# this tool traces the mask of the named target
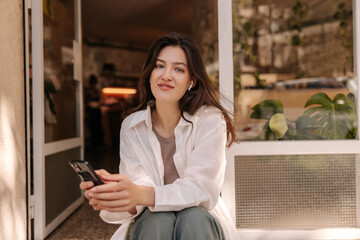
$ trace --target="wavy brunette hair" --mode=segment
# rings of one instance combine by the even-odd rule
[[[131,109],[124,114],[124,117],[129,115],[134,112],[145,109],[150,102],[156,98],[152,94],[149,81],[151,73],[156,66],[157,58],[162,49],[168,46],[178,46],[183,50],[186,56],[191,77],[195,80],[195,86],[190,91],[186,91],[184,95],[179,101],[179,107],[181,112],[181,116],[187,121],[188,121],[182,113],[186,112],[193,116],[201,106],[205,105],[214,106],[220,110],[226,122],[227,130],[227,146],[229,146],[236,141],[236,136],[234,124],[230,114],[226,109],[222,107],[219,101],[220,97],[219,93],[213,86],[207,74],[203,63],[201,57],[199,49],[193,40],[177,33],[170,33],[161,37],[155,41],[149,51],[143,66],[142,69],[138,84],[139,98],[139,105],[136,107]]]

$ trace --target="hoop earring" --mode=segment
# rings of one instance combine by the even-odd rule
[[[193,85],[193,81],[191,81],[191,83],[188,89],[188,91],[190,91]]]

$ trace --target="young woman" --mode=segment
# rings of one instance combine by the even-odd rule
[[[164,240],[177,239],[196,240],[225,239],[230,240],[238,238],[234,225],[220,196],[225,174],[225,147],[231,145],[235,140],[235,132],[233,123],[228,113],[219,103],[219,96],[212,86],[204,67],[198,48],[192,40],[177,33],[172,33],[159,38],[151,47],[139,80],[140,102],[139,106],[132,110],[122,123],[120,138],[120,174],[110,174],[103,170],[97,171],[106,184],[94,187],[92,182],[84,182],[80,185],[93,208],[101,211],[100,215],[105,222],[122,224],[112,239],[135,239]]]

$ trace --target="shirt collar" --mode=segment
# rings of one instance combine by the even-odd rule
[[[151,105],[148,105],[146,109],[136,112],[135,115],[132,120],[129,127],[131,128],[143,122],[148,126],[146,127],[152,128],[151,115]],[[186,119],[190,121],[190,122],[188,122],[182,117],[179,122],[177,126],[184,126],[191,125],[191,122],[194,123],[195,118],[197,118],[193,115],[188,114],[190,113],[184,112],[184,114],[183,114]]]
[[[183,113],[184,117],[184,119],[182,116],[177,126],[183,126],[192,125],[192,122],[193,124],[196,117],[193,115],[188,114],[190,113],[185,112]],[[184,120],[187,119],[188,121]],[[191,122],[188,122],[189,120]]]

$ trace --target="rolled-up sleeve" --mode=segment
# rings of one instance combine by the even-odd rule
[[[196,134],[193,148],[190,154],[187,155],[188,159],[184,161],[186,164],[184,173],[175,181],[171,184],[162,186],[155,186],[155,206],[149,210],[154,211],[177,211],[189,207],[196,206],[200,206],[208,210],[212,209],[216,206],[224,180],[225,166],[226,127],[226,123],[219,110],[209,109],[202,115],[197,123],[196,129],[190,134]]]

